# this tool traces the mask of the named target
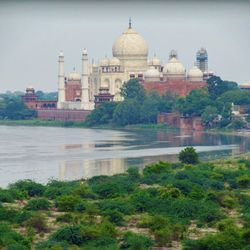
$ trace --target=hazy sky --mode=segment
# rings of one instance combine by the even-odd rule
[[[75,67],[79,71],[81,67],[81,51],[86,47],[89,53],[89,60],[93,59],[97,62],[106,55],[112,57],[112,45],[114,41],[128,26],[128,18],[132,16],[132,26],[144,37],[148,44],[150,58],[154,53],[166,63],[170,49],[177,49],[180,60],[188,70],[194,64],[196,51],[203,46],[207,49],[209,58],[209,69],[213,70],[224,79],[240,82],[250,81],[250,1],[144,1],[140,0],[128,1],[117,0],[113,1],[20,1],[7,1],[0,1],[0,92],[8,90],[24,90],[30,83],[38,90],[50,91],[57,90],[57,81],[58,67],[57,63],[59,50],[63,50],[65,57],[65,70],[67,74]]]

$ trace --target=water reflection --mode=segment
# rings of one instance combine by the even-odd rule
[[[237,155],[250,150],[250,138],[246,137],[204,133],[200,131],[191,132],[189,131],[171,131],[139,130],[135,131],[125,130],[107,130],[85,129],[56,128],[38,127],[14,127],[0,126],[0,186],[5,186],[17,180],[30,178],[42,182],[46,182],[51,178],[65,180],[70,180],[82,178],[88,178],[97,175],[110,175],[124,172],[129,166],[133,166],[141,168],[146,165],[159,160],[172,161],[177,161],[177,155],[182,148],[190,145],[195,146],[198,151],[201,158],[206,159],[212,159],[224,157],[231,155]]]

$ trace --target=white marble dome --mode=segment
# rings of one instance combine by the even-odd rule
[[[201,70],[196,66],[194,66],[194,67],[190,69],[188,73],[188,77],[193,78],[203,78],[203,74]]]
[[[75,71],[74,71],[70,73],[68,77],[68,80],[73,81],[71,80],[76,81],[82,80],[81,79],[81,78],[80,74]]]
[[[122,58],[138,56],[147,57],[148,53],[148,47],[146,42],[143,37],[138,34],[134,29],[130,28],[129,28],[119,36],[114,43],[112,48],[113,56],[115,57]]]
[[[185,69],[183,65],[177,58],[174,57],[170,59],[168,63],[164,66],[163,73],[169,75],[184,75],[185,73]]]
[[[144,76],[146,77],[144,78],[147,78],[160,77],[160,72],[152,66],[145,72]]]
[[[109,65],[112,66],[119,66],[120,64],[120,60],[118,58],[114,57],[110,60]]]
[[[160,73],[157,69],[156,70],[154,66],[152,66],[145,72],[144,77],[146,82],[148,82],[159,81],[160,79]]]
[[[160,66],[161,64],[161,60],[155,56],[151,59],[149,60],[148,61],[148,65],[151,66]]]

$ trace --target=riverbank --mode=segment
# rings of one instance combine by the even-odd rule
[[[80,128],[84,128],[105,129],[138,129],[142,130],[140,129],[166,130],[170,129],[173,130],[177,130],[179,129],[171,128],[167,125],[161,124],[140,124],[128,125],[123,127],[111,125],[105,125],[91,126],[93,127],[88,126],[85,122],[67,121],[42,120],[34,119],[32,120],[0,120],[0,125],[11,126],[35,126],[56,127],[61,127]]]
[[[166,249],[182,249],[186,250],[201,249],[246,249],[249,245],[250,205],[250,161],[245,159],[228,159],[224,161],[207,163],[201,162],[196,165],[187,165],[180,163],[159,162],[146,167],[141,174],[136,168],[130,168],[126,173],[112,176],[98,176],[88,180],[70,181],[57,181],[53,180],[44,185],[30,181],[19,181],[11,185],[6,189],[0,189],[0,247],[8,249],[38,250],[47,249],[80,249],[93,250],[110,249],[114,250],[123,249],[136,249],[140,250],[155,249],[162,247]]]
[[[11,126],[34,126],[53,127],[74,127],[83,128],[87,127],[86,123],[82,122],[63,121],[46,120],[42,120],[35,119],[31,120],[0,120],[0,125]]]

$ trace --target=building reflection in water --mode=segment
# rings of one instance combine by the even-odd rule
[[[64,180],[69,180],[86,179],[90,178],[94,176],[105,175],[113,175],[123,173],[130,167],[137,167],[141,171],[145,166],[153,163],[158,161],[162,161],[177,162],[177,155],[164,155],[162,156],[154,156],[139,158],[115,159],[90,160],[76,161],[61,161],[59,164],[59,180],[63,181]]]
[[[98,140],[92,141],[86,139],[83,143],[73,144],[61,145],[60,149],[63,153],[64,159],[59,162],[59,180],[72,180],[84,178],[89,178],[100,175],[112,175],[125,172],[130,166],[142,169],[147,165],[161,160],[162,161],[176,162],[178,159],[178,148],[187,146],[202,147],[212,147],[207,151],[198,152],[202,160],[211,160],[226,157],[231,155],[235,156],[250,150],[250,138],[238,136],[229,136],[221,134],[215,134],[198,131],[188,131],[184,130],[168,132],[163,130],[149,132],[142,131],[136,134],[131,140],[129,133],[123,138],[117,137],[115,141],[114,138],[108,138],[98,137]],[[151,152],[159,152],[163,153],[156,156],[149,155]],[[213,150],[213,146],[217,146],[217,148]],[[218,151],[218,146],[221,147]],[[229,147],[225,148],[227,144]],[[118,157],[113,159],[112,157]]]
[[[125,160],[123,159],[104,159],[102,160],[94,160],[72,161],[61,161],[59,164],[59,179],[62,180],[70,180],[81,179],[81,178],[85,179],[90,178],[94,176],[105,175],[112,175],[121,173],[125,172],[127,168],[126,167]]]

